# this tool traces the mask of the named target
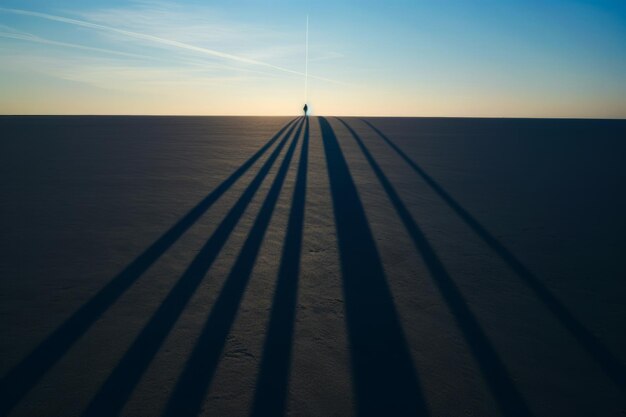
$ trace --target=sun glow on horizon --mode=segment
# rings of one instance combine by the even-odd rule
[[[463,3],[413,2],[396,1],[385,5],[322,1],[314,4],[280,1],[262,7],[251,1],[235,2],[226,6],[207,6],[191,1],[178,2],[146,1],[118,2],[111,6],[99,1],[87,6],[74,0],[59,9],[36,0],[27,11],[21,1],[9,0],[0,9],[0,114],[161,114],[184,115],[297,115],[302,107],[305,66],[305,18],[310,15],[309,73],[308,100],[313,114],[379,116],[566,117],[626,118],[626,7],[610,0],[597,3],[556,1],[534,7],[518,0],[496,7],[490,2]]]

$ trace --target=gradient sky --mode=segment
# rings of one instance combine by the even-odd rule
[[[240,1],[79,1],[1,0],[0,5],[0,114],[235,114],[286,115],[298,113],[304,101],[305,29],[307,13],[310,19],[308,102],[314,114],[339,115],[542,117],[597,117],[626,118],[626,1],[537,1],[533,0],[489,1],[355,1],[328,0]]]

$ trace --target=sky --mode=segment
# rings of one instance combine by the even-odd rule
[[[0,114],[142,114],[185,115],[290,115],[299,113],[306,100],[313,115],[488,117],[555,117],[626,118],[626,0],[571,1],[543,0],[474,1],[434,0],[387,1],[351,0],[232,0],[220,2],[188,0],[82,1],[0,0]],[[306,26],[308,15],[308,69],[306,63]]]

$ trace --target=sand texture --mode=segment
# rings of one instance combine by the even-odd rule
[[[590,120],[268,117],[0,117],[0,416],[323,416],[625,416],[626,412],[626,121]]]

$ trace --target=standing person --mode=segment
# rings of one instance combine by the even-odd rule
[[[306,117],[307,115],[308,107],[306,103],[305,104],[303,108],[304,114]]]

